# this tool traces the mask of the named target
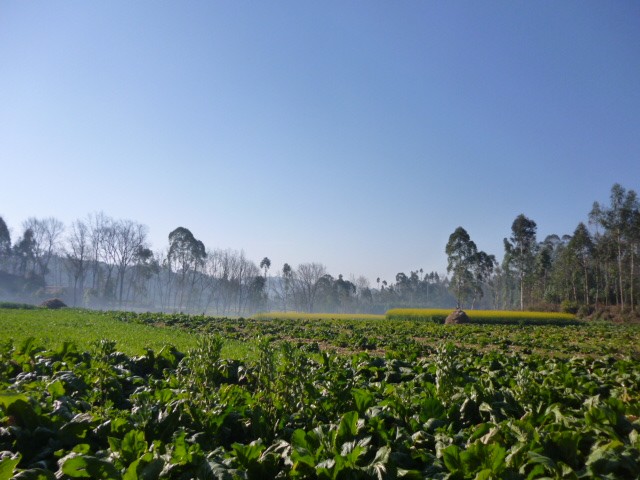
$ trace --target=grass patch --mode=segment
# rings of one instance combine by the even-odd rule
[[[50,350],[57,349],[66,341],[72,342],[81,350],[89,350],[93,343],[103,339],[115,341],[117,350],[132,355],[144,354],[146,347],[157,351],[166,345],[171,345],[184,353],[196,346],[198,338],[202,336],[201,332],[166,327],[162,328],[135,322],[122,321],[115,317],[115,312],[103,312],[75,309],[53,310],[40,309],[30,310],[6,309],[0,311],[0,329],[4,332],[2,340],[20,344],[30,337],[34,337],[37,343]],[[237,341],[225,339],[222,355],[226,358],[245,359],[255,356],[253,346]]]

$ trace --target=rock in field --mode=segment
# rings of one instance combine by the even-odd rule
[[[464,311],[458,308],[446,317],[445,324],[457,324],[470,323],[470,319]]]
[[[40,306],[45,308],[52,309],[58,309],[67,307],[67,305],[61,300],[57,298],[52,298],[54,299],[49,299],[41,303]]]

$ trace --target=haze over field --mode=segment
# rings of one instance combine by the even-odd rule
[[[252,260],[270,257],[274,269],[319,261],[332,273],[393,280],[400,270],[446,271],[445,243],[457,226],[464,226],[480,249],[500,258],[514,218],[522,212],[537,223],[539,240],[550,234],[571,234],[596,200],[606,204],[614,182],[637,191],[640,174],[640,5],[636,2],[292,2],[58,2],[36,3],[9,0],[0,4],[0,213],[16,238],[22,234],[21,222],[30,217],[55,217],[67,224],[101,210],[116,218],[128,218],[148,225],[152,248],[166,248],[168,232],[184,225],[208,247],[243,249]]]

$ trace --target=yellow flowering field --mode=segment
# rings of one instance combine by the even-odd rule
[[[515,311],[485,310],[476,310],[470,309],[464,311],[473,323],[487,323],[510,324],[524,323],[527,324],[561,324],[575,322],[577,318],[573,314],[553,312]],[[436,323],[443,323],[446,318],[453,310],[451,309],[399,309],[387,310],[386,317],[390,320],[421,320],[430,321]]]

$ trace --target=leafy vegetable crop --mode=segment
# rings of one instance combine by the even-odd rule
[[[133,357],[117,351],[114,341],[98,341],[84,352],[68,342],[53,350],[45,350],[32,339],[0,349],[0,480],[11,478],[208,479],[310,478],[325,479],[370,478],[638,478],[640,474],[640,367],[637,361],[625,356],[594,358],[584,356],[562,359],[504,351],[481,352],[446,343],[421,358],[403,358],[397,350],[384,357],[362,352],[346,356],[324,351],[312,356],[288,341],[278,343],[266,336],[257,340],[255,361],[231,360],[222,356],[225,340],[220,336],[203,335],[195,348],[184,354],[170,347]]]

